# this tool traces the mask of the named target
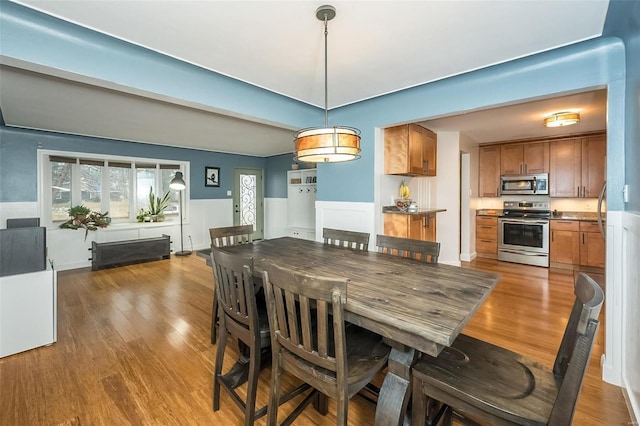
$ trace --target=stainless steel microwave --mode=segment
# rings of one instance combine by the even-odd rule
[[[500,177],[500,195],[548,195],[549,193],[548,180],[549,182],[548,174],[543,174],[511,175],[505,175]]]

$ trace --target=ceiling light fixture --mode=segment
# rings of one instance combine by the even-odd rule
[[[329,5],[322,5],[316,11],[316,18],[324,22],[325,52],[325,127],[316,127],[303,129],[298,131],[294,143],[294,159],[298,161],[315,163],[322,162],[341,162],[354,160],[360,158],[360,133],[359,129],[343,126],[328,127],[328,94],[327,71],[327,49],[328,21],[333,19],[336,14],[335,8]]]
[[[546,127],[558,127],[570,125],[578,123],[580,120],[580,114],[577,112],[557,112],[559,113],[554,113],[549,116],[544,118],[544,123]]]

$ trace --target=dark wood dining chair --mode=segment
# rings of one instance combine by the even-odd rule
[[[390,348],[382,342],[382,337],[354,325],[345,328],[344,311],[347,295],[347,279],[318,277],[273,265],[265,265],[263,276],[272,341],[272,376],[267,425],[277,425],[277,399],[280,392],[281,375],[286,372],[311,385],[314,389],[287,418],[282,424],[290,424],[320,392],[327,397],[335,399],[337,403],[337,425],[347,425],[348,400],[363,388],[386,364]]]
[[[255,405],[262,350],[270,347],[269,325],[266,310],[258,310],[253,279],[253,259],[231,254],[212,246],[211,260],[215,277],[216,292],[220,311],[220,334],[216,352],[213,388],[213,412],[220,409],[220,387],[224,388],[245,413],[245,425],[253,425],[254,421],[266,413],[266,406],[256,412]],[[248,367],[246,401],[243,401],[234,389],[245,381],[243,376],[247,374],[246,358],[236,365],[226,375],[222,374],[223,359],[230,335],[244,344],[243,355],[248,357]]]
[[[323,235],[324,243],[337,246],[350,248],[350,249],[362,251],[367,251],[369,242],[370,235],[367,233],[327,228],[323,228]]]
[[[215,247],[223,247],[249,243],[253,241],[252,236],[254,231],[252,225],[240,225],[242,226],[237,226],[210,228],[209,230],[212,250]],[[211,338],[211,343],[215,344],[217,339],[218,319],[218,304],[216,294],[216,287],[214,282],[212,304]]]
[[[385,235],[376,235],[376,243],[379,252],[384,253],[421,260],[430,263],[437,263],[440,250],[440,243],[436,242],[417,240]]]
[[[413,390],[412,425],[424,425],[429,398],[444,404],[439,411],[434,410],[429,416],[435,423],[439,415],[444,413],[444,424],[451,424],[452,412],[464,421],[465,415],[495,424],[548,425],[570,425],[585,373],[598,326],[598,316],[604,300],[604,293],[598,284],[586,274],[578,273],[574,291],[576,298],[552,369],[511,351],[465,335],[458,336],[451,347],[446,349],[436,358],[424,355],[412,368]]]

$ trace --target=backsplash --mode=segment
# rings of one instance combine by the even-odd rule
[[[597,212],[598,198],[554,198],[538,196],[534,197],[505,196],[498,198],[476,198],[472,204],[475,209],[502,209],[504,201],[549,201],[551,210],[579,212]],[[603,204],[603,211],[606,211],[606,201]]]

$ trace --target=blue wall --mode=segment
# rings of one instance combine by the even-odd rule
[[[233,169],[241,167],[252,168],[266,168],[268,159],[263,158],[146,144],[39,131],[8,128],[0,125],[0,202],[37,202],[37,149],[57,150],[173,160],[190,161],[190,189],[191,199],[209,199],[230,198],[225,194],[233,188]],[[205,166],[220,167],[220,187],[204,187],[204,174]],[[268,180],[265,184],[265,193],[271,192]],[[286,186],[286,179],[282,178],[281,186]],[[276,187],[274,191],[282,191]],[[270,172],[264,171],[267,176]]]
[[[319,180],[318,200],[372,201],[374,196],[373,172],[374,168],[374,129],[394,124],[415,121],[443,115],[452,115],[489,107],[565,93],[605,87],[612,85],[615,93],[617,84],[624,86],[625,65],[624,46],[620,40],[614,37],[589,41],[424,85],[362,102],[331,111],[332,122],[358,127],[362,132],[363,157],[359,162],[346,163],[340,167],[325,165],[319,168]],[[610,155],[621,160],[624,153],[622,129],[609,128]],[[624,116],[624,103],[622,98],[609,96],[609,111]],[[608,208],[615,210],[622,208],[621,198],[610,194]],[[621,187],[624,176],[621,169],[618,174],[610,178],[610,186]],[[354,176],[362,176],[362,179],[350,179]]]
[[[626,112],[624,116],[625,140],[625,168],[626,182],[629,186],[630,197],[629,202],[626,206],[626,210],[640,214],[640,169],[638,165],[640,161],[640,1],[611,0],[603,34],[620,37],[625,45],[626,68],[625,103]]]

